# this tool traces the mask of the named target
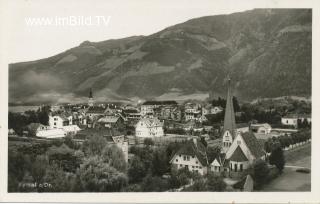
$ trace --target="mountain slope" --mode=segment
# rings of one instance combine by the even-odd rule
[[[286,95],[311,96],[311,30],[312,19],[311,10],[305,9],[256,9],[249,11],[227,15],[211,16],[193,19],[181,24],[175,25],[149,36],[136,36],[122,39],[99,42],[85,42],[78,46],[55,56],[32,62],[19,63],[9,65],[9,94],[10,102],[30,102],[37,101],[48,102],[79,101],[86,100],[88,91],[92,86],[96,99],[101,100],[116,100],[160,98],[167,96],[183,96],[213,92],[215,96],[225,95],[224,81],[229,72],[235,86],[235,94],[242,99],[253,99],[259,97],[276,97]]]

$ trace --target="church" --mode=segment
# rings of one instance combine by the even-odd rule
[[[265,159],[265,153],[263,145],[258,141],[254,134],[250,131],[245,132],[237,131],[237,128],[235,120],[235,115],[233,105],[233,98],[231,86],[231,81],[232,80],[228,79],[228,89],[226,106],[225,113],[223,130],[222,135],[222,148],[221,153],[210,165],[210,170],[219,174],[222,174],[229,177],[238,177],[242,175],[244,171],[250,167],[256,159]]]

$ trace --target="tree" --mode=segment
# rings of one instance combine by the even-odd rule
[[[283,170],[285,164],[285,160],[282,148],[278,147],[274,149],[273,149],[269,158],[269,162],[271,165],[275,165],[278,169],[280,173],[281,174]]]
[[[105,162],[119,171],[124,172],[126,172],[127,168],[127,163],[126,165],[125,157],[122,151],[118,146],[114,145],[108,145],[103,149],[102,153],[102,157],[104,161]]]
[[[178,170],[174,168],[172,168],[171,171],[171,175],[169,181],[170,188],[173,189],[177,188],[183,185],[185,185],[189,183],[189,179],[190,173],[189,171],[183,168]]]
[[[125,174],[118,171],[105,162],[101,158],[97,156],[86,158],[80,168],[79,173],[80,179],[84,190],[90,192],[119,192],[123,188],[127,186],[128,180]]]
[[[31,172],[31,174],[35,182],[40,183],[42,182],[42,180],[46,173],[46,170],[48,166],[48,160],[46,156],[44,155],[38,155],[32,165]]]
[[[75,178],[75,175],[73,174],[66,174],[61,167],[60,169],[59,166],[57,164],[53,164],[53,165],[48,166],[48,168],[45,175],[44,180],[46,183],[50,184],[50,186],[41,190],[49,192],[68,192],[72,191],[72,183]]]
[[[57,164],[60,169],[61,167],[64,171],[71,172],[75,172],[77,168],[81,167],[80,166],[81,160],[80,161],[77,159],[82,159],[80,158],[75,156],[75,152],[74,150],[69,148],[67,145],[63,144],[59,147],[53,146],[48,149],[47,154],[49,158],[49,163],[52,164]]]
[[[167,157],[165,149],[161,148],[158,148],[158,149],[154,151],[152,161],[152,174],[157,176],[161,176],[165,173],[170,169],[170,165]]]
[[[136,183],[141,181],[144,176],[145,176],[147,172],[144,164],[138,156],[134,156],[130,162],[128,172],[129,182],[132,183]]]
[[[214,191],[221,192],[225,190],[226,189],[226,185],[225,182],[224,182],[222,177],[216,176],[213,174],[208,174],[207,180],[206,184],[207,182],[207,190],[210,191]]]
[[[164,191],[168,189],[168,182],[160,177],[157,176],[153,177],[153,176],[149,174],[143,180],[141,186],[141,190],[145,192],[159,192]]]
[[[103,150],[107,143],[105,139],[101,136],[97,135],[93,135],[95,136],[92,136],[87,140],[83,143],[82,148],[86,155],[94,156],[95,155],[101,155]]]
[[[254,178],[256,188],[260,188],[262,185],[266,183],[269,173],[269,169],[266,162],[260,159],[256,161],[253,166],[253,180]]]
[[[154,141],[150,138],[145,138],[144,141],[144,145],[147,146],[153,146],[154,145]]]

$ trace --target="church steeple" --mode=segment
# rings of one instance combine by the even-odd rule
[[[233,101],[233,97],[231,87],[231,80],[232,79],[228,78],[228,89],[226,106],[225,110],[224,125],[224,132],[228,130],[229,132],[233,134],[233,133],[236,129],[235,115],[234,110]]]
[[[90,88],[89,96],[89,100],[91,98],[93,98],[92,89],[93,88]]]
[[[91,87],[90,90],[89,95],[88,106],[91,107],[95,104],[94,103],[92,89]]]
[[[223,151],[226,152],[231,145],[236,135],[236,126],[234,109],[233,104],[233,98],[231,84],[231,80],[229,76],[228,79],[228,88],[227,99],[225,111],[224,123],[223,130]]]

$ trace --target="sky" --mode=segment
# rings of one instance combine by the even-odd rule
[[[193,0],[182,0],[168,1],[164,0],[160,1],[156,0],[103,0],[93,0],[89,1],[75,0],[66,1],[62,0],[49,1],[35,0],[12,0],[1,2],[1,7],[5,8],[3,11],[4,18],[5,38],[8,60],[10,63],[35,60],[52,56],[74,47],[87,40],[94,42],[127,37],[135,35],[149,35],[170,26],[184,22],[190,19],[204,16],[233,13],[255,8],[253,1],[244,1],[239,5],[234,5],[234,1],[224,0]],[[84,19],[93,19],[92,22],[96,25],[88,24],[84,25]],[[57,19],[67,18],[70,22],[61,23]],[[40,24],[35,25],[36,19],[48,19],[46,20],[40,20]],[[71,25],[71,18],[78,20]]]

